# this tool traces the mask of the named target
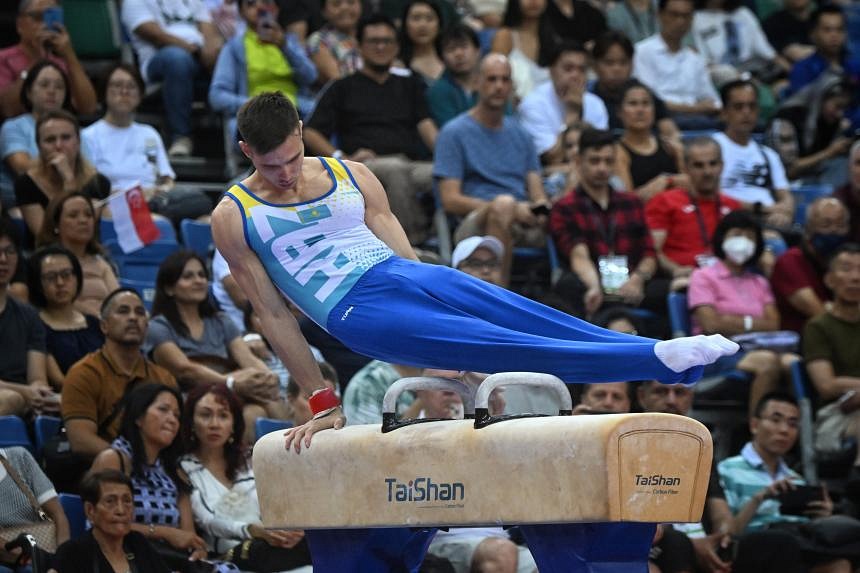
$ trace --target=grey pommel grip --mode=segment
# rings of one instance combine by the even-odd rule
[[[470,418],[474,415],[475,403],[474,390],[465,384],[456,380],[442,377],[410,377],[399,379],[389,387],[384,396],[382,405],[383,415],[395,415],[397,400],[401,393],[408,390],[425,390],[452,391],[458,393],[461,397],[463,402],[465,415]]]
[[[475,409],[489,410],[489,398],[493,391],[500,386],[515,385],[547,388],[555,392],[558,401],[560,414],[569,414],[572,410],[572,401],[569,390],[562,380],[555,376],[549,374],[529,372],[507,372],[489,375],[479,386],[475,397]]]

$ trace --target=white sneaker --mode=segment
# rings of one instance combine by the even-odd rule
[[[704,366],[716,362],[720,357],[734,355],[740,348],[738,344],[719,334],[707,336],[701,335],[680,338],[658,342],[654,348],[655,354],[667,367],[675,372],[680,373],[697,366]]]
[[[188,136],[183,136],[175,139],[169,148],[168,153],[169,157],[187,157],[191,155],[193,148],[192,140]]]

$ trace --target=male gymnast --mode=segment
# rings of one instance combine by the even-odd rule
[[[737,351],[738,345],[718,335],[660,341],[605,330],[448,267],[419,263],[400,224],[391,212],[381,183],[363,164],[331,158],[304,157],[301,122],[293,104],[280,93],[263,93],[247,101],[238,112],[239,147],[255,166],[255,172],[228,190],[211,216],[215,243],[260,318],[267,339],[309,398],[315,417],[309,422],[286,432],[286,447],[308,447],[315,431],[344,426],[345,418],[334,393],[324,385],[318,367],[284,298],[291,300],[310,318],[356,352],[388,362],[423,367],[483,372],[530,371],[550,373],[569,383],[655,379],[668,383],[694,383],[701,375],[703,366]]]

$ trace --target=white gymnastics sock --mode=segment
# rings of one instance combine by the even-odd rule
[[[740,348],[738,344],[718,334],[708,336],[700,335],[673,339],[656,343],[654,349],[655,354],[662,363],[675,372],[679,373],[693,367],[711,364],[721,357],[735,354]]]

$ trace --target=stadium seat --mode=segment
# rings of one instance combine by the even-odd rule
[[[70,532],[70,539],[76,539],[86,532],[86,519],[82,501],[79,495],[67,493],[58,493],[59,500],[69,522]]]
[[[62,420],[57,417],[44,415],[36,416],[34,424],[35,446],[37,457],[40,456],[44,445],[47,440],[57,434],[62,426]]]
[[[181,221],[180,228],[182,238],[182,242],[185,247],[195,252],[208,261],[214,249],[211,226],[209,222],[203,222],[190,219],[185,219]]]
[[[147,280],[137,280],[129,278],[120,277],[119,282],[122,288],[129,288],[135,291],[140,295],[147,310],[151,312],[155,293],[155,282]]]
[[[672,337],[675,338],[689,336],[691,329],[690,317],[687,306],[687,295],[679,292],[670,292],[668,296],[667,301]]]
[[[258,440],[263,436],[271,432],[283,429],[287,429],[294,426],[293,422],[289,421],[266,418],[260,418],[255,421],[255,439]]]
[[[810,185],[800,185],[792,189],[792,194],[795,200],[796,207],[794,223],[801,226],[805,224],[807,210],[810,204],[820,197],[824,197],[832,195],[834,186],[826,184]]]
[[[4,447],[21,446],[26,448],[32,453],[34,453],[34,448],[27,432],[26,424],[20,417],[11,415],[0,416],[0,447]]]
[[[119,268],[120,279],[129,279],[154,283],[158,269],[164,259],[179,249],[180,245],[175,240],[163,240],[159,239],[132,253],[123,253],[117,241],[113,240],[106,241],[104,245]]]

